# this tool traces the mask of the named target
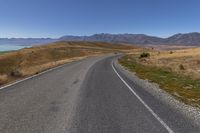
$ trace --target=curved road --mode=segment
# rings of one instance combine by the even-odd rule
[[[181,115],[179,112],[171,108],[166,104],[161,102],[143,89],[138,85],[133,83],[120,68],[114,62],[118,56],[115,55],[109,55],[111,56],[97,57],[93,57],[67,64],[55,69],[18,83],[0,90],[0,133],[169,133],[199,133],[200,129],[190,120]]]

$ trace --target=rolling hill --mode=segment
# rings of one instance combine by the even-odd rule
[[[119,52],[128,51],[132,49],[135,49],[137,47],[115,44],[108,43],[94,42],[71,42],[59,41],[61,42],[56,42],[48,44],[49,45],[34,46],[30,48],[25,48],[17,51],[5,53],[0,54],[0,85],[4,84],[8,82],[28,76],[39,73],[50,68],[76,60],[90,56],[93,56],[102,54],[106,54],[115,52]]]

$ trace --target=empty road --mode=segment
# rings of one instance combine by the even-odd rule
[[[200,131],[199,127],[194,124],[192,120],[188,119],[172,108],[167,104],[163,103],[157,99],[138,85],[133,83],[119,67],[113,62],[117,59],[117,55],[108,55],[110,56],[98,57],[91,57],[83,60],[70,63],[58,68],[39,75],[32,78],[5,88],[0,90],[0,133],[170,133],[199,133]]]

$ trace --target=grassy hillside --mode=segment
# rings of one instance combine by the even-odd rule
[[[168,51],[160,51],[162,52],[156,51],[150,52],[151,55],[150,58],[141,61],[142,64],[168,68],[175,72],[179,74],[184,74],[182,75],[188,76],[194,79],[200,79],[200,48],[195,48],[191,49],[176,50]],[[182,66],[182,69],[179,67]]]
[[[89,56],[114,52],[122,52],[133,48],[135,47],[121,45],[117,45],[108,43],[104,43],[79,42],[63,42],[65,41],[61,42],[52,43],[48,45],[38,46],[30,48],[27,48],[14,52],[5,53],[0,55],[0,85],[7,83],[11,81],[31,75],[36,74],[47,69],[66,63],[71,61],[80,59]]]
[[[185,102],[185,103],[200,107],[200,68],[200,60],[199,62],[200,56],[200,48],[195,48],[197,49],[190,49],[171,51],[156,51],[144,49],[138,50],[133,53],[122,58],[118,61],[124,66],[127,67],[130,71],[134,71],[140,78],[144,79],[148,79],[151,81],[159,84],[161,88],[168,92],[177,98]]]

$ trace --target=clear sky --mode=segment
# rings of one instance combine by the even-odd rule
[[[0,0],[0,37],[51,37],[56,38],[65,35],[89,35],[97,33],[141,33],[159,36],[166,37],[175,33],[184,32],[200,32],[200,0]]]

